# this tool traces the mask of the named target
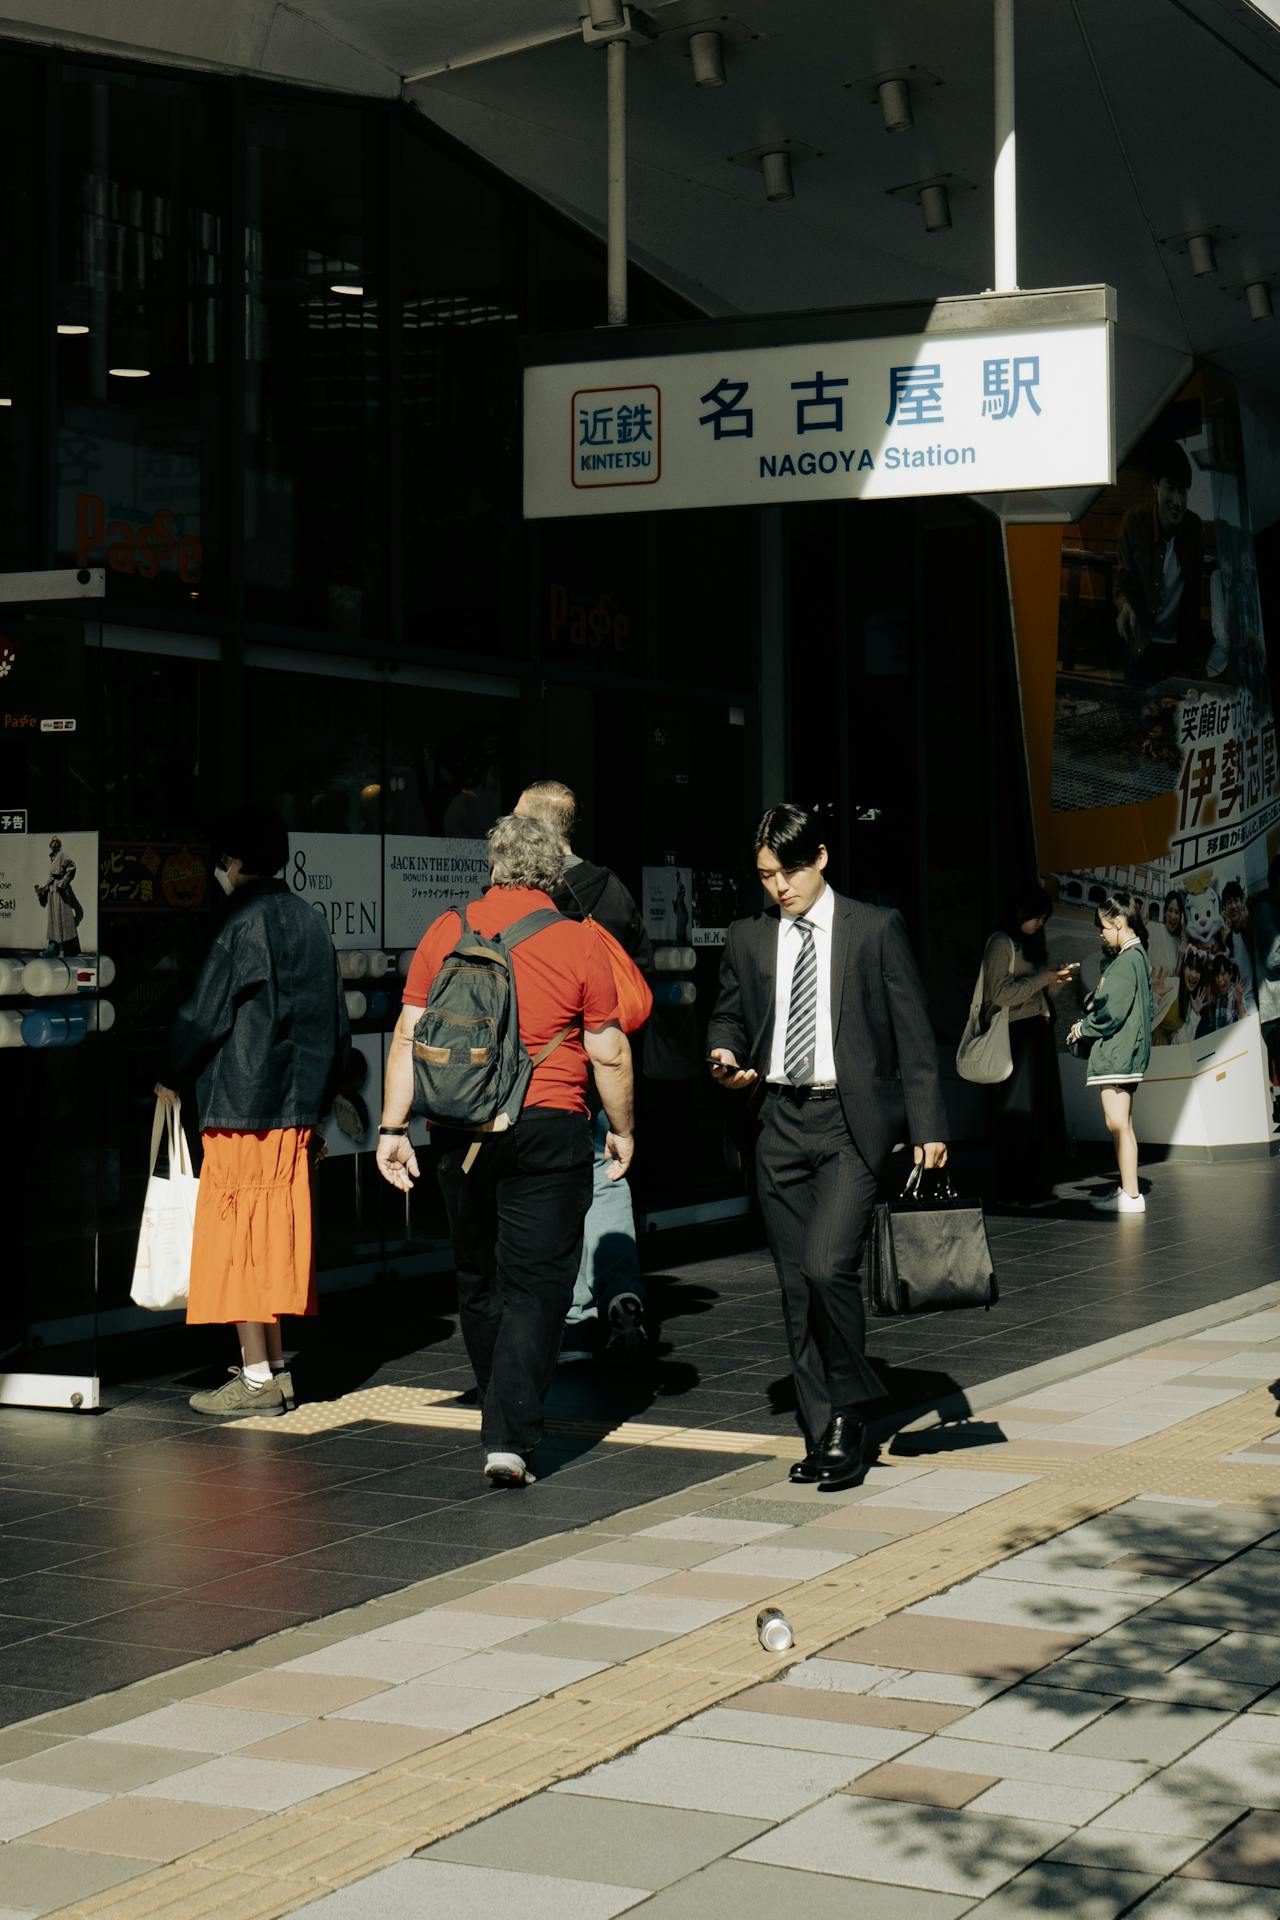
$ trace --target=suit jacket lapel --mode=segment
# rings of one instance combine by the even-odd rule
[[[777,955],[779,914],[767,911],[756,923],[756,961],[760,976],[760,1012],[752,1049],[754,1059],[761,1046],[770,1043],[776,1003]]]
[[[838,1036],[851,939],[852,910],[850,900],[836,894],[833,924],[831,966],[831,1018],[833,1047]]]

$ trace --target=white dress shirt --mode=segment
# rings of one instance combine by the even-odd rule
[[[813,929],[816,966],[816,1018],[814,1083],[835,1083],[836,1076],[834,1056],[831,999],[831,977],[835,895],[827,885],[804,918]],[[781,914],[777,938],[775,1012],[768,1081],[790,1085],[784,1066],[793,969],[801,951],[803,937],[794,920]]]

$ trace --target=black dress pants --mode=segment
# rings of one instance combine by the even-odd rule
[[[865,1314],[858,1268],[876,1200],[878,1179],[855,1147],[838,1098],[815,1099],[766,1088],[755,1155],[757,1195],[778,1276],[801,1425],[811,1445],[820,1439],[835,1411],[850,1411],[883,1396],[883,1384],[865,1356]]]
[[[543,1403],[557,1360],[562,1328],[577,1274],[584,1221],[592,1191],[592,1143],[588,1116],[545,1108],[525,1108],[513,1129],[486,1137],[469,1172],[461,1171],[469,1142],[447,1150],[438,1161],[437,1175],[449,1217],[457,1272],[461,1329],[482,1398],[482,1439],[487,1451],[511,1451],[527,1458],[543,1431]]]

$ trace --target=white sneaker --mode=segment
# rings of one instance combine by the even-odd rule
[[[1127,1194],[1120,1187],[1105,1195],[1092,1197],[1089,1202],[1091,1208],[1097,1211],[1110,1214],[1141,1214],[1146,1212],[1146,1201],[1144,1195],[1131,1196]]]
[[[534,1483],[536,1478],[529,1469],[523,1457],[513,1452],[492,1452],[487,1455],[484,1471],[485,1477],[494,1488],[517,1489]]]

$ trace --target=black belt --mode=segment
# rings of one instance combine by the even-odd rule
[[[794,1102],[821,1101],[836,1099],[840,1090],[834,1085],[796,1085],[768,1082],[765,1089],[767,1094],[787,1099]]]

